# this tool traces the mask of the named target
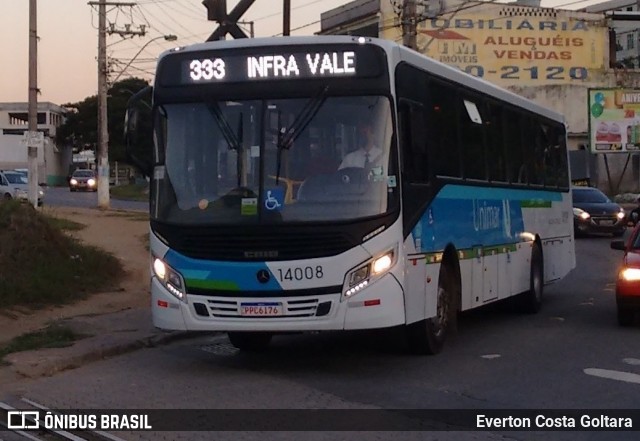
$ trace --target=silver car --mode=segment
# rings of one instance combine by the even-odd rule
[[[17,171],[0,171],[0,179],[2,182],[3,197],[5,200],[10,199],[14,199],[26,202],[28,202],[28,178],[24,173]],[[42,206],[44,201],[44,190],[39,185],[37,189],[38,193],[38,206]]]

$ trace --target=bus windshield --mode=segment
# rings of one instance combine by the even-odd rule
[[[165,167],[154,176],[158,183],[153,214],[156,220],[173,223],[218,225],[349,220],[385,214],[397,204],[396,167],[391,151],[393,128],[389,99],[383,96],[363,96],[331,97],[324,90],[312,97],[289,99],[226,101],[163,104],[157,113],[156,136],[160,149],[158,162]]]

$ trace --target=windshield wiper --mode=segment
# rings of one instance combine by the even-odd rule
[[[293,143],[300,135],[317,114],[326,99],[329,86],[324,86],[317,94],[306,103],[289,128],[285,131],[281,124],[281,114],[279,110],[278,115],[278,125],[277,158],[276,185],[278,185],[281,166],[281,154],[284,149],[289,149]]]
[[[225,139],[229,146],[229,149],[233,150],[240,151],[241,147],[241,143],[236,135],[231,128],[227,120],[222,112],[218,103],[217,102],[207,106],[214,116],[219,127]]]

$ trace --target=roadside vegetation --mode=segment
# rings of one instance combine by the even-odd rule
[[[62,325],[52,325],[40,330],[20,335],[4,345],[0,347],[0,360],[10,353],[46,348],[58,348],[71,346],[76,341],[89,336],[82,334],[78,334],[71,329]]]
[[[61,220],[42,215],[31,206],[14,201],[7,201],[0,203],[0,290],[0,309],[22,306],[33,308],[71,303],[84,298],[89,294],[116,287],[124,274],[121,264],[114,256],[100,249],[85,245],[65,234],[64,230],[81,229],[82,225],[75,222]]]
[[[47,215],[42,215],[45,221],[54,228],[65,231],[78,231],[86,228],[86,225],[76,222],[67,219],[54,217]]]
[[[111,186],[110,193],[111,196],[117,199],[137,201],[149,201],[148,184],[128,184],[126,185],[120,185],[112,187]]]

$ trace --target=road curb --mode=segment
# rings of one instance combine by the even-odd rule
[[[8,355],[4,358],[11,364],[10,368],[18,374],[28,378],[35,378],[53,375],[60,372],[77,368],[92,362],[109,358],[144,348],[156,347],[192,337],[197,334],[192,332],[168,332],[132,338],[121,334],[109,334],[95,337],[91,337],[78,341],[72,346],[64,348],[44,349],[14,353]]]

